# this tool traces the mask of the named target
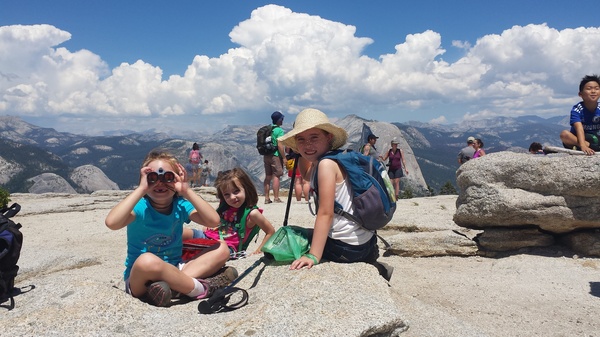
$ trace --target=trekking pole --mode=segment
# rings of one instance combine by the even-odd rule
[[[298,164],[299,158],[299,154],[294,153],[294,157],[295,157],[290,184],[287,203],[286,208],[283,224],[283,226],[287,226],[288,218],[292,199],[294,186],[296,171]]]
[[[219,289],[209,298],[200,302],[198,305],[198,311],[202,314],[210,314],[225,311],[229,311],[237,309],[247,304],[249,295],[246,290],[234,286],[264,261],[266,263],[274,259],[269,253],[264,253],[264,256],[256,261],[226,287]],[[299,155],[297,156],[294,162],[288,197],[284,219],[283,226],[287,226],[295,179],[295,172],[297,168]],[[243,298],[236,303],[229,305],[228,304],[231,297],[235,292],[241,292],[242,297]]]

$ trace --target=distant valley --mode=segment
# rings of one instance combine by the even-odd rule
[[[197,135],[194,140],[189,135],[172,135],[153,131],[109,136],[87,136],[61,132],[27,123],[17,117],[0,116],[0,169],[3,173],[0,179],[0,186],[11,192],[27,192],[31,186],[30,178],[45,173],[55,173],[74,186],[79,186],[69,176],[75,168],[85,165],[92,165],[98,168],[121,189],[130,189],[136,186],[139,180],[139,165],[150,150],[158,147],[168,149],[184,162],[193,142],[199,142],[202,152],[211,163],[214,172],[240,165],[252,176],[258,189],[262,188],[261,180],[264,175],[262,160],[255,148],[256,131],[261,125],[230,126],[213,134]],[[472,136],[483,139],[487,153],[503,151],[525,152],[532,141],[550,145],[560,146],[558,134],[568,126],[568,119],[555,117],[548,119],[531,116],[514,118],[498,118],[482,120],[465,125],[440,125],[414,122],[404,123],[393,123],[399,130],[398,134],[405,139],[408,147],[405,152],[413,154],[426,184],[436,193],[445,183],[450,182],[455,186],[455,173],[458,166],[456,155],[465,144],[466,138]],[[355,142],[361,130],[345,125],[359,125],[363,122],[371,122],[356,116],[348,116],[342,122]],[[387,143],[377,144],[382,149],[386,148]],[[290,126],[284,125],[284,129],[289,130]],[[77,192],[84,192],[76,187]]]

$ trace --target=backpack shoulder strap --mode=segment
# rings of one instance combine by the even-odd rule
[[[346,174],[346,179],[350,180],[350,184],[352,187],[352,183],[350,174],[344,165],[344,161],[338,157],[346,152],[341,150],[335,150],[326,154],[319,159],[319,163],[322,159],[330,159],[335,161],[339,165],[341,170]],[[334,213],[338,215],[342,216],[349,220],[358,224],[361,224],[360,220],[353,215],[343,210],[343,207],[336,201],[334,201]],[[314,184],[315,198],[315,212],[318,212],[318,164],[317,164],[313,173]],[[354,152],[347,152],[348,153],[356,153]]]
[[[4,207],[0,209],[0,213],[4,215],[5,217],[10,218],[17,214],[20,211],[21,207],[18,203],[14,203],[9,207]]]
[[[251,232],[249,233],[246,239],[246,225],[247,219],[251,211],[259,207],[255,205],[256,206],[246,208],[242,216],[238,230],[238,234],[240,238],[239,242],[238,251],[246,250],[252,239],[258,234],[260,230],[260,226],[254,226]]]

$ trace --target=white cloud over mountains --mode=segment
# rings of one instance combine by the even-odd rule
[[[132,64],[123,63],[111,70],[99,55],[86,50],[71,51],[59,46],[71,38],[71,34],[50,25],[0,26],[0,114],[55,117],[74,126],[82,119],[94,121],[87,129],[143,129],[156,127],[156,119],[163,125],[189,120],[206,125],[239,124],[267,122],[269,113],[277,109],[289,114],[307,107],[317,107],[334,117],[355,113],[361,116],[387,121],[428,120],[454,122],[483,116],[536,114],[547,117],[567,113],[576,102],[578,81],[586,74],[598,73],[598,56],[600,52],[600,27],[557,30],[544,24],[510,27],[499,35],[492,34],[480,37],[475,43],[452,41],[451,46],[463,50],[463,57],[451,62],[445,61],[441,34],[430,30],[400,37],[393,54],[381,55],[378,60],[367,56],[362,51],[374,41],[367,37],[356,37],[356,27],[293,11],[280,6],[269,5],[254,10],[249,18],[232,29],[230,39],[239,46],[216,58],[197,55],[182,76],[175,75],[165,78],[160,68],[143,61],[143,50],[139,56],[140,60]]]

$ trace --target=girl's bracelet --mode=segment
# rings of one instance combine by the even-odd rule
[[[303,256],[307,257],[312,260],[314,265],[317,265],[318,264],[318,260],[317,260],[316,256],[312,255],[314,254],[307,253],[303,255]]]

